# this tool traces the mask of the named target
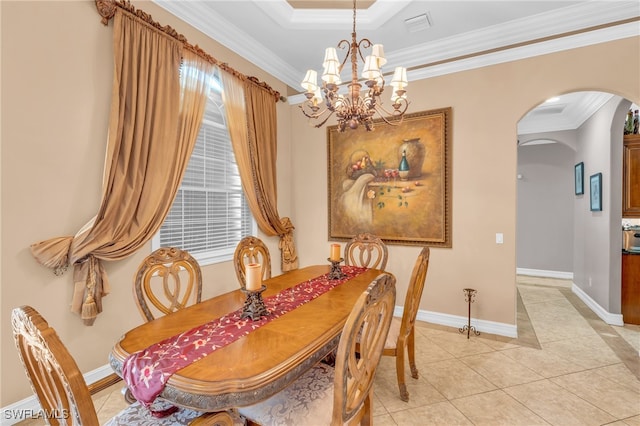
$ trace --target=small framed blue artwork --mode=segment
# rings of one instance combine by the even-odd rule
[[[598,173],[590,176],[590,211],[602,211],[602,173]]]
[[[581,163],[576,164],[574,169],[575,189],[575,195],[584,195],[584,162],[579,162]]]

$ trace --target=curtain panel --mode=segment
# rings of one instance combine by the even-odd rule
[[[79,314],[86,325],[92,325],[102,309],[102,297],[109,293],[109,284],[102,262],[122,259],[132,254],[148,241],[159,229],[174,200],[195,143],[205,106],[208,81],[213,65],[184,49],[182,43],[122,9],[117,9],[114,20],[114,77],[101,204],[97,214],[74,237],[59,237],[33,244],[30,249],[37,261],[59,273],[65,270],[67,265],[73,265],[75,286],[71,310]]]
[[[281,251],[281,267],[284,272],[299,268],[293,237],[294,226],[288,217],[280,218],[277,207],[276,161],[277,157],[277,120],[275,104],[270,94],[250,81],[243,81],[226,72],[221,72],[221,80],[223,84],[223,98],[231,140],[245,195],[253,215],[260,229],[267,235],[280,237],[279,247]]]

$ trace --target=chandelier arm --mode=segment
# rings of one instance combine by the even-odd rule
[[[349,48],[349,50],[345,56],[339,68],[341,72],[347,60],[350,56],[350,48],[351,44],[348,40],[344,39],[337,44],[337,47],[344,50],[345,48]]]
[[[390,125],[400,125],[403,121],[404,115],[407,110],[409,105],[409,101],[405,101],[401,104],[404,104],[404,108],[400,109],[400,108],[396,109],[392,112],[387,111],[385,108],[380,105],[376,105],[375,109],[378,114],[382,120],[386,123]],[[398,117],[400,120],[395,121]],[[381,113],[384,112],[384,114]]]
[[[375,108],[379,115],[383,116],[380,111],[384,112],[387,116],[399,116],[404,114],[407,110],[410,103],[407,100],[403,99],[397,102],[398,107],[394,106],[393,112],[386,109],[380,104],[376,104]]]
[[[373,44],[369,39],[365,38],[363,38],[358,42],[357,46],[357,50],[360,57],[364,63],[365,59],[362,53],[362,48],[366,49],[372,46]]]
[[[334,113],[336,111],[332,111],[323,121],[315,125],[314,126],[314,127],[319,128],[325,124],[328,120]],[[325,112],[327,111],[329,110],[325,110]],[[317,118],[319,118],[318,116]]]
[[[321,117],[329,111],[331,111],[327,108],[324,108],[322,111],[313,113],[309,113],[305,110],[304,105],[298,105],[301,110],[304,116],[311,119],[317,119]]]

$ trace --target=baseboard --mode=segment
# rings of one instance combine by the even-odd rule
[[[423,310],[419,310],[416,319],[420,321],[451,327],[461,329],[468,323],[468,318],[459,316]],[[471,318],[471,324],[477,331],[485,333],[498,335],[513,338],[517,338],[517,326],[512,324],[507,324],[490,321]],[[398,317],[402,317],[403,307],[395,306],[394,315]]]
[[[585,292],[581,288],[574,284],[573,284],[571,288],[573,293],[577,295],[596,315],[609,325],[622,326],[624,325],[623,316],[620,314],[613,314],[607,311],[596,302]]]
[[[519,275],[523,275],[541,277],[549,278],[566,279],[573,280],[574,275],[573,272],[554,271],[546,270],[531,269],[521,268],[517,268],[515,272]]]
[[[2,417],[0,420],[0,425],[5,426],[12,425],[28,418],[41,417],[42,415],[42,411],[39,403],[35,395],[34,395],[2,408]],[[108,363],[83,375],[86,383],[94,383],[105,379],[113,374],[113,370]]]

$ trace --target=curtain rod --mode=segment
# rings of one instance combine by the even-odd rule
[[[211,63],[230,73],[242,81],[248,81],[264,89],[274,96],[276,102],[280,100],[284,102],[287,99],[266,83],[253,76],[248,76],[234,69],[226,63],[222,63],[198,46],[190,44],[184,35],[178,33],[175,29],[168,25],[164,26],[153,20],[151,15],[141,10],[134,7],[129,0],[95,0],[98,13],[102,18],[101,22],[106,26],[116,13],[116,8],[120,8],[140,19],[149,25],[162,32],[174,38],[183,44],[185,48],[191,51]]]

